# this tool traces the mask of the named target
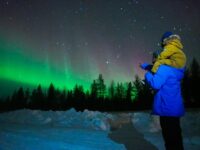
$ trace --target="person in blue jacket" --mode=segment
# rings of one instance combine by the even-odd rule
[[[181,94],[181,81],[184,75],[184,68],[177,69],[177,68],[167,65],[160,65],[156,73],[152,73],[150,69],[152,65],[145,63],[141,65],[141,68],[147,71],[145,75],[145,80],[148,85],[155,91],[153,106],[152,114],[160,116],[160,123],[162,131],[162,133],[165,143],[166,150],[183,150],[182,133],[180,125],[180,117],[182,117],[183,116],[185,112],[182,95]],[[154,55],[154,60],[159,55],[159,51],[155,51],[153,55]]]

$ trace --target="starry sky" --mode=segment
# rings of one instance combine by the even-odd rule
[[[21,85],[30,86],[36,86],[40,84],[44,87],[48,87],[51,82],[58,88],[72,88],[76,84],[82,85],[88,90],[92,81],[97,78],[100,73],[103,74],[106,83],[110,83],[111,79],[117,82],[122,82],[133,81],[136,74],[142,77],[144,73],[139,67],[139,63],[146,62],[151,62],[151,55],[153,51],[160,48],[160,39],[163,33],[167,31],[171,31],[181,36],[184,47],[184,51],[187,55],[189,64],[194,57],[199,61],[200,59],[200,47],[199,43],[200,39],[200,0],[168,0],[164,1],[160,0],[56,0],[0,0],[0,95],[12,90]]]

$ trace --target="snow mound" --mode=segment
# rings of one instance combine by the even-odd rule
[[[67,111],[50,111],[32,110],[22,109],[24,110],[19,110],[12,112],[4,113],[4,115],[0,115],[0,122],[6,122],[18,124],[37,125],[45,125],[56,126],[72,128],[81,128],[108,131],[110,130],[110,126],[107,120],[113,118],[112,114],[102,113],[97,111],[93,111],[85,110],[82,112],[78,112],[74,109],[73,108]]]
[[[97,111],[91,111],[85,110],[82,112],[77,112],[74,108],[67,111],[50,111],[30,110],[24,109],[0,114],[0,150],[7,149],[11,150],[22,149],[37,150],[35,149],[62,150],[111,150],[109,149],[125,150],[125,145],[117,143],[108,138],[108,131],[110,130],[110,126],[107,120],[113,118],[113,116],[109,114],[105,113],[101,113]]]

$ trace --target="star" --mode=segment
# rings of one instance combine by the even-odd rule
[[[160,18],[161,20],[165,18],[164,16],[160,16]]]
[[[65,43],[62,43],[63,48],[65,45]]]
[[[137,0],[133,0],[133,3],[138,4],[140,2]]]
[[[87,46],[88,46],[88,42],[85,42],[84,45]]]
[[[108,59],[106,62],[107,65],[111,63],[110,62]]]

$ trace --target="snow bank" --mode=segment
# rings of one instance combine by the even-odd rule
[[[111,150],[109,149],[125,150],[125,145],[116,143],[110,139],[109,140],[108,133],[110,127],[108,119],[112,119],[112,115],[105,113],[101,113],[97,111],[90,111],[86,110],[83,112],[78,112],[73,109],[66,111],[51,111],[29,110],[19,110],[0,114],[0,150],[10,149],[9,150],[23,149],[36,150],[34,149],[63,150]]]
[[[67,111],[50,111],[30,110],[25,109],[23,110],[19,110],[12,112],[5,113],[0,115],[0,122],[6,122],[18,124],[37,125],[45,125],[56,126],[72,128],[87,128],[97,130],[109,131],[110,130],[110,126],[107,120],[112,118],[113,116],[109,114],[105,113],[101,113],[97,111],[91,111],[85,110],[82,112],[78,112],[74,109],[73,108]]]

